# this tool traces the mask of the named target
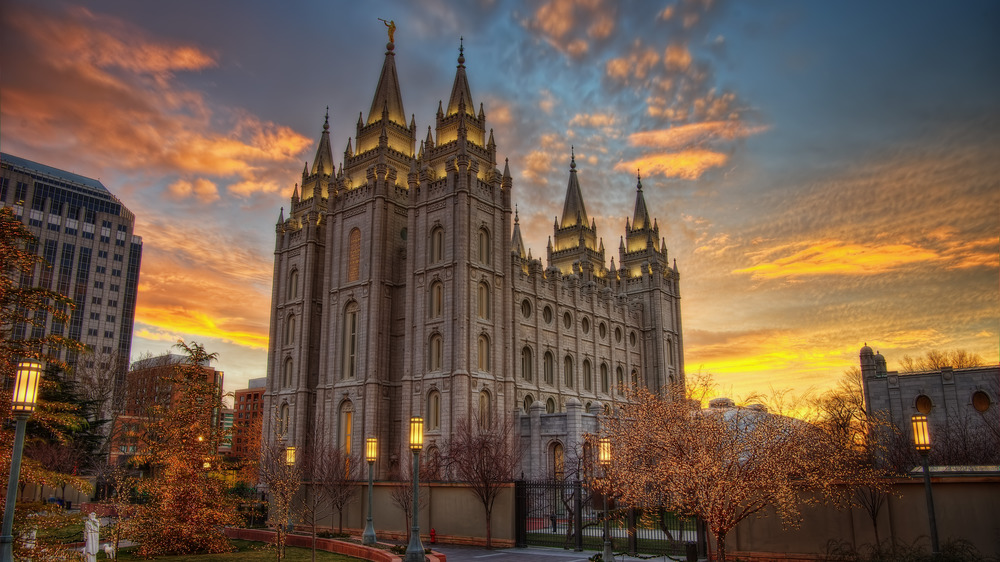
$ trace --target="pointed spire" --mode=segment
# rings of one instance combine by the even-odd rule
[[[279,225],[284,223],[285,221],[283,213],[283,206],[282,206],[279,212],[279,216],[277,224]]]
[[[405,116],[394,59],[394,43],[388,43],[385,58],[379,80],[368,116],[367,124],[371,124],[379,120],[385,111],[388,119],[406,128]]]
[[[487,147],[488,149],[492,149],[496,146],[494,138],[493,130],[491,127],[489,138],[487,143]]]
[[[304,164],[303,173],[302,171],[303,178],[307,177],[309,174],[308,166],[308,162],[306,161]]]
[[[434,145],[431,128],[432,127],[428,126],[427,136],[425,141],[424,142],[424,143],[428,149],[432,148]]]
[[[330,142],[329,128],[329,108],[327,107],[323,130],[321,137],[313,163],[311,174],[333,175],[335,169]]]
[[[478,118],[481,122],[485,120],[485,115],[483,105],[481,101],[479,111]]]
[[[475,118],[473,101],[465,71],[464,42],[464,38],[460,38],[460,50],[455,78],[448,106],[446,115],[450,116],[460,112],[465,113]]]
[[[294,187],[292,198],[292,202],[294,203],[299,201],[299,196],[298,183],[296,183]]]
[[[411,114],[410,130],[415,132],[416,128],[415,118],[415,114]]]
[[[515,211],[514,228],[511,245],[513,252],[517,254],[520,258],[525,258],[526,254],[524,245],[519,225],[519,218],[517,209],[515,206]]]
[[[648,228],[651,224],[647,208],[642,189],[641,176],[637,169],[637,190],[633,221],[632,222],[632,228],[637,229]]]
[[[557,228],[561,227],[563,228],[577,224],[581,224],[585,226],[589,222],[577,176],[575,157],[575,148],[571,147],[570,177],[568,182],[563,211],[561,225],[557,223]]]
[[[347,145],[345,151],[345,159],[353,156],[353,152],[351,139],[349,136],[347,143]]]

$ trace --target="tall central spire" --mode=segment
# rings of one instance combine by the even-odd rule
[[[382,116],[385,109],[389,120],[405,127],[407,126],[394,59],[394,42],[389,42],[386,46],[385,58],[378,84],[370,109],[366,124],[376,123]]]
[[[333,175],[334,171],[334,166],[330,142],[329,127],[329,106],[327,109],[323,130],[311,171],[311,174]]]
[[[564,228],[579,224],[589,227],[589,222],[582,194],[577,176],[575,157],[575,153],[571,147],[571,154],[570,175],[567,187],[562,217],[559,224],[560,228]]]
[[[456,74],[448,104],[446,116],[454,115],[464,108],[464,111],[475,118],[475,110],[472,99],[471,92],[466,75],[464,61],[465,63],[464,50],[464,38],[460,38],[460,51]]]

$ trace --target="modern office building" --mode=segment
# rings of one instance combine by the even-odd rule
[[[260,443],[263,413],[263,397],[266,390],[266,378],[249,379],[247,388],[236,390],[234,394],[234,417],[232,429],[232,443],[231,454],[238,457],[247,458],[256,453],[254,443]]]
[[[528,477],[550,474],[561,453],[572,454],[595,411],[622,399],[627,386],[640,385],[659,393],[684,384],[679,275],[645,203],[642,184],[625,177],[620,185],[592,186],[590,190],[628,190],[634,194],[633,215],[613,237],[620,237],[617,260],[606,255],[604,242],[585,206],[586,171],[578,168],[572,153],[566,155],[568,178],[562,212],[546,250],[547,265],[533,258],[523,242],[515,202],[515,183],[508,163],[498,167],[498,150],[483,107],[474,105],[461,46],[448,104],[440,103],[432,126],[419,135],[415,117],[407,118],[397,73],[395,44],[389,43],[368,115],[360,118],[338,166],[334,161],[328,120],[324,124],[313,163],[305,167],[286,211],[282,209],[277,220],[264,437],[301,448],[327,446],[358,454],[367,436],[379,439],[378,474],[390,474],[411,457],[406,446],[410,416],[424,417],[425,453],[432,458],[465,419],[488,423],[532,416],[544,432],[517,421],[522,440],[531,443],[523,458]],[[556,423],[569,412],[572,420]]]
[[[86,343],[94,352],[83,358],[69,351],[63,359],[73,367],[80,361],[120,365],[118,376],[123,376],[130,357],[142,247],[142,238],[134,234],[135,216],[99,181],[4,153],[0,157],[0,206],[9,207],[37,238],[37,253],[43,257],[47,265],[37,268],[32,276],[22,282],[56,291],[74,300],[75,306],[67,326],[47,317],[44,330],[40,327],[31,329],[24,325],[13,327],[12,338],[38,337],[46,333],[58,334]]]

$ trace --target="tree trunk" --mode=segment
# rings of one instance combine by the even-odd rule
[[[726,539],[727,531],[717,531],[716,534],[718,555],[717,562],[726,562],[726,545],[725,543]]]
[[[491,536],[491,510],[486,509],[486,549],[492,549]]]

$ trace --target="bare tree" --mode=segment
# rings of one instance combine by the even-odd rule
[[[410,530],[413,506],[412,469],[410,463],[399,463],[399,468],[389,477],[394,483],[390,491],[392,502],[403,512],[405,521],[404,532]],[[426,508],[427,504],[427,495],[423,493],[424,486],[419,486],[418,491],[418,510]],[[424,470],[422,465],[419,483],[424,483],[428,480],[424,476]]]
[[[285,555],[285,544],[293,509],[293,503],[302,481],[302,472],[299,465],[294,462],[290,462],[284,442],[284,435],[279,434],[270,444],[261,448],[261,457],[259,465],[261,482],[267,487],[268,503],[267,525],[276,531],[276,541],[277,559],[282,560]],[[280,423],[273,421],[271,427],[281,427]]]
[[[333,446],[316,444],[303,459],[302,474],[309,487],[310,492],[304,496],[302,513],[303,521],[311,527],[312,539],[313,561],[315,558],[315,551],[317,523],[328,509],[336,509],[338,513],[338,532],[343,533],[343,509],[355,495],[358,459]]]
[[[667,508],[681,515],[699,517],[705,521],[717,539],[720,560],[724,561],[726,535],[741,521],[768,508],[773,508],[787,524],[797,524],[801,505],[811,497],[823,499],[842,498],[845,490],[834,485],[852,476],[840,450],[823,431],[802,421],[749,408],[724,408],[701,410],[696,401],[656,396],[640,388],[612,416],[605,419],[605,436],[611,439],[612,457],[606,477],[599,481],[600,488],[629,504],[646,509]]]
[[[521,449],[515,446],[515,438],[512,420],[508,418],[502,420],[495,417],[488,420],[479,419],[476,415],[459,421],[451,439],[446,445],[444,459],[445,464],[459,480],[468,484],[471,490],[483,505],[486,519],[486,548],[492,548],[492,512],[496,498],[505,485],[512,481],[515,469],[520,465]]]
[[[978,354],[962,349],[948,351],[930,350],[924,356],[912,357],[906,354],[899,361],[901,373],[929,371],[938,371],[945,367],[960,368],[977,367],[985,364],[983,358]]]

